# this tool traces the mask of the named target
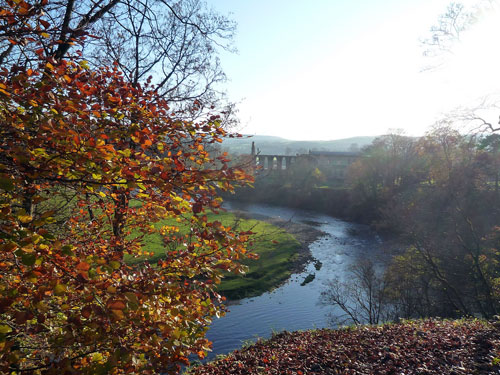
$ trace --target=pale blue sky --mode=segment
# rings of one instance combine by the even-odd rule
[[[213,0],[209,3],[217,10],[231,16],[238,24],[238,32],[234,42],[240,53],[234,55],[222,54],[221,61],[230,81],[226,87],[231,100],[239,103],[242,133],[275,135],[293,139],[333,139],[359,135],[375,135],[384,133],[391,128],[405,128],[409,134],[421,134],[446,112],[460,104],[466,104],[496,86],[497,78],[486,74],[485,68],[475,65],[480,60],[494,60],[490,41],[478,32],[477,38],[469,42],[477,57],[463,67],[463,56],[470,56],[466,46],[441,72],[419,73],[424,64],[419,38],[428,36],[429,27],[435,23],[439,14],[444,12],[449,0],[301,0]],[[485,47],[478,52],[478,39]],[[477,70],[482,71],[482,77],[477,77]],[[491,24],[487,32],[491,35]],[[480,56],[483,52],[491,55]]]

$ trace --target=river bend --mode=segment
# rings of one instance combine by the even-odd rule
[[[207,338],[213,342],[213,351],[208,355],[209,360],[218,354],[224,354],[239,348],[245,343],[258,337],[269,338],[273,332],[285,330],[290,331],[329,327],[329,315],[341,314],[340,310],[336,310],[330,306],[322,306],[319,302],[321,292],[326,287],[325,283],[334,277],[345,279],[349,277],[348,266],[360,257],[375,258],[380,252],[381,239],[366,226],[347,222],[316,212],[258,204],[243,204],[229,202],[224,205],[229,209],[235,209],[261,215],[299,222],[321,230],[324,234],[309,246],[313,257],[322,263],[321,270],[316,270],[313,264],[308,264],[304,272],[292,275],[288,282],[274,290],[257,297],[240,300],[239,303],[229,306],[229,311],[224,317],[214,320],[207,334]],[[300,286],[308,274],[315,274],[314,281]]]

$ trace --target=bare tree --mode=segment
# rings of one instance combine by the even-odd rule
[[[435,128],[446,126],[449,126],[463,130],[461,131],[469,132],[471,135],[481,133],[494,133],[500,130],[500,119],[498,114],[500,110],[500,95],[486,95],[481,98],[471,105],[458,107],[446,115],[446,117],[436,123]]]
[[[375,324],[388,319],[389,313],[389,307],[386,303],[385,298],[385,284],[382,277],[378,273],[374,264],[370,259],[360,259],[350,267],[350,280],[346,282],[341,281],[337,278],[331,280],[327,282],[328,289],[321,293],[321,303],[324,305],[331,305],[339,307],[344,313],[342,316],[332,316],[332,322],[341,324],[350,321],[357,325],[366,323]]]
[[[122,0],[119,5],[110,11],[108,16],[102,19],[92,29],[98,36],[89,52],[89,56],[98,64],[116,62],[132,83],[144,82],[151,75],[160,94],[172,102],[181,102],[189,99],[212,104],[220,94],[216,89],[216,85],[226,80],[216,53],[218,49],[233,51],[231,42],[235,29],[235,23],[208,9],[202,0],[186,0],[174,2],[163,0]]]
[[[429,58],[429,64],[421,70],[434,70],[446,64],[446,59],[453,54],[464,35],[483,19],[485,14],[499,9],[499,0],[477,0],[471,7],[459,2],[451,2],[444,13],[439,16],[436,24],[430,28],[430,36],[421,40],[424,55]],[[500,128],[499,110],[500,104],[498,94],[486,93],[486,95],[465,106],[461,106],[453,110],[442,119],[436,123],[435,127],[451,126],[462,131],[466,131],[470,134],[497,132]]]
[[[437,23],[430,28],[430,36],[422,39],[421,42],[424,49],[424,56],[433,58],[428,66],[424,66],[423,70],[431,70],[439,67],[443,64],[446,57],[453,54],[455,46],[462,38],[463,33],[470,29],[481,17],[483,13],[491,9],[497,5],[497,0],[478,0],[474,6],[467,6],[460,2],[451,2],[448,6],[445,12],[438,17]]]
[[[28,1],[14,2],[20,10],[15,16],[3,13],[0,17],[0,51],[2,67],[11,67],[15,65],[23,66],[38,63],[38,57],[37,50],[41,48],[46,56],[52,56],[57,59],[65,57],[84,35],[89,33],[90,28],[98,21],[109,14],[110,10],[117,6],[121,0],[108,0],[80,1],[70,0],[58,1],[39,0],[35,1]],[[4,0],[0,0],[0,8],[7,9],[12,7],[11,2]],[[30,27],[27,27],[26,22],[31,22]]]
[[[460,40],[462,33],[470,27],[470,26],[476,19],[475,13],[471,11],[461,3],[452,2],[448,6],[446,12],[440,15],[438,18],[437,24],[432,26],[430,30],[430,37],[423,39],[422,42],[425,48],[424,55],[429,56],[435,56],[436,54],[447,53],[453,53],[453,48],[456,42]]]

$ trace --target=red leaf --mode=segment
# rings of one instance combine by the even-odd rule
[[[81,314],[83,317],[88,319],[91,316],[92,310],[91,306],[87,305],[81,310]]]
[[[197,202],[193,204],[192,209],[193,213],[196,214],[200,213],[202,211],[203,205],[199,202]]]
[[[41,23],[44,28],[48,28],[50,25],[50,23],[48,21],[44,20],[40,20],[39,19],[40,25]]]
[[[174,159],[174,162],[176,166],[176,170],[179,172],[181,172],[185,170],[184,164],[178,160],[176,159]]]

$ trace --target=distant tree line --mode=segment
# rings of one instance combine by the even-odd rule
[[[433,316],[452,317],[475,315],[490,318],[499,312],[500,261],[499,198],[500,134],[485,134],[463,135],[447,127],[437,129],[421,139],[394,134],[378,138],[371,146],[365,148],[363,157],[350,167],[351,202],[356,205],[353,210],[367,213],[376,229],[393,232],[398,243],[391,250],[391,257],[382,275],[377,274],[372,265],[358,264],[353,271],[357,289],[365,289],[368,284],[372,289],[357,301],[368,308],[370,321],[397,317],[408,318]],[[338,289],[324,296],[325,301],[339,305],[343,293],[349,293],[348,288]],[[343,301],[347,307],[357,305],[347,301]]]

